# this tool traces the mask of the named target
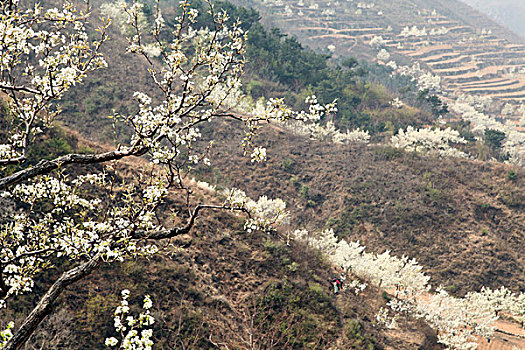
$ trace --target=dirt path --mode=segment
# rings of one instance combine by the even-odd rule
[[[520,338],[499,332],[496,332],[493,338],[489,344],[485,341],[480,341],[478,348],[478,350],[497,350],[516,349],[525,350],[525,338]],[[505,320],[498,320],[496,323],[496,329],[509,333],[525,336],[525,330],[516,323]]]
[[[489,343],[487,339],[479,337],[478,340],[478,346],[477,350],[525,350],[525,330],[516,322],[508,321],[510,320],[498,319],[494,325],[496,330],[492,338]],[[422,294],[418,299],[423,301],[429,298],[427,294]],[[393,295],[396,290],[385,290],[389,293]]]

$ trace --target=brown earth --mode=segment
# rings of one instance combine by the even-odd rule
[[[266,128],[260,139],[268,148],[268,162],[255,166],[238,151],[237,144],[228,140],[237,139],[223,129],[216,128],[213,136],[217,141],[213,156],[218,159],[213,168],[201,169],[201,177],[213,183],[244,189],[252,197],[266,195],[285,199],[292,213],[292,228],[324,229],[332,227],[340,237],[361,241],[373,251],[380,252],[390,248],[396,256],[406,255],[417,258],[431,276],[433,285],[443,284],[450,291],[459,295],[485,286],[496,288],[504,285],[516,291],[525,291],[525,172],[503,164],[454,159],[442,159],[407,153],[385,146],[351,145],[347,146],[310,141],[275,128]],[[517,179],[509,180],[509,170],[517,171]]]

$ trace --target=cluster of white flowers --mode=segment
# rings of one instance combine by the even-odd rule
[[[488,129],[497,130],[505,133],[506,137],[503,143],[503,149],[510,157],[507,163],[518,165],[525,165],[525,134],[508,125],[502,123],[480,111],[486,109],[490,104],[485,105],[479,102],[478,99],[470,99],[464,98],[454,103],[450,106],[452,111],[458,115],[463,119],[471,123],[472,130],[480,139],[485,130]]]
[[[376,315],[376,320],[380,326],[381,326],[387,329],[394,329],[398,327],[397,321],[398,317],[398,315],[390,316],[390,310],[387,308],[382,307],[378,312]]]
[[[417,77],[417,83],[419,90],[424,91],[422,90],[427,90],[435,92],[441,90],[441,77],[437,75],[435,75],[429,72],[427,72]]]
[[[456,100],[456,102],[461,104],[465,103],[469,105],[479,112],[486,112],[493,108],[494,104],[493,98],[490,96],[473,95],[467,94],[461,94]]]
[[[335,10],[333,9],[327,9],[329,8],[325,9],[321,12],[321,15],[326,16],[331,16],[335,15]]]
[[[119,0],[115,2],[108,2],[100,4],[100,13],[107,18],[111,19],[112,23],[117,26],[117,27],[123,35],[131,35],[134,27],[130,26],[128,16],[124,10],[128,7],[124,0]],[[138,18],[140,24],[140,28],[147,28],[146,16],[144,15],[142,7],[137,7],[136,10],[137,10]]]
[[[152,304],[151,298],[147,295],[144,297],[143,310],[137,318],[130,314],[130,310],[128,300],[130,293],[128,289],[121,292],[122,298],[121,302],[114,312],[114,325],[115,329],[120,335],[121,341],[114,337],[106,338],[105,345],[110,348],[114,348],[120,343],[119,348],[125,350],[151,350],[154,343],[152,339],[153,335],[153,331],[151,328],[155,321],[153,316],[151,316],[150,311]]]
[[[301,121],[290,121],[283,125],[288,129],[288,130],[297,135],[309,137],[316,140],[332,142],[341,144],[358,143],[368,143],[370,139],[370,135],[368,131],[364,131],[359,129],[352,130],[348,130],[344,133],[335,127],[332,121],[328,121],[325,127],[318,123],[305,123]]]
[[[391,60],[384,65],[390,68],[394,71],[397,70],[398,66],[396,62],[393,60]]]
[[[434,129],[428,128],[416,129],[412,126],[408,126],[406,131],[400,129],[397,135],[392,136],[391,143],[394,147],[404,149],[408,151],[432,154],[444,157],[451,157],[468,158],[469,155],[451,146],[454,144],[465,144],[468,142],[461,137],[457,131],[450,128],[444,129]]]
[[[359,295],[361,293],[367,288],[368,284],[361,281],[357,279],[356,279],[351,282],[345,285],[343,289],[347,289],[354,290],[355,295]]]
[[[280,199],[270,199],[265,196],[260,196],[257,202],[251,201],[247,203],[247,208],[252,217],[245,222],[245,229],[249,232],[256,230],[260,230],[268,232],[275,231],[279,226],[288,222],[289,218],[289,213],[286,209],[286,203]]]
[[[344,144],[351,143],[368,143],[370,139],[370,135],[368,131],[364,131],[359,129],[352,130],[347,130],[344,134],[338,131],[334,133],[334,135],[332,139],[334,143],[340,143]]]
[[[404,27],[399,35],[399,36],[404,37],[416,36],[415,37],[427,36],[428,34],[426,27],[424,27],[420,29],[416,26],[409,27],[407,26],[405,27]]]
[[[6,329],[5,329],[0,332],[0,349],[11,339],[13,335],[12,330],[14,327],[14,322],[12,321],[8,323]]]
[[[384,48],[384,47],[387,43],[385,39],[381,36],[377,36],[377,35],[370,40],[369,45],[374,48],[377,49],[379,49]]]
[[[266,149],[262,147],[255,147],[251,154],[251,162],[262,162],[266,160]]]
[[[334,265],[343,267],[358,276],[384,288],[400,288],[416,290],[425,290],[429,277],[422,273],[422,267],[418,265],[416,261],[405,256],[400,258],[391,255],[389,251],[379,254],[365,252],[365,247],[358,242],[348,242],[344,240],[338,240],[331,228],[316,235],[312,234],[305,230],[298,230],[293,233],[292,236],[307,243],[311,246],[320,250],[328,256]]]
[[[443,28],[432,28],[430,31],[430,35],[445,35],[449,33],[449,29],[445,27],[441,27]]]
[[[390,102],[390,103],[394,108],[399,109],[403,107],[404,105],[404,103],[397,97]]]
[[[287,127],[290,126],[297,129],[310,124],[314,125],[318,121],[324,116],[333,114],[337,112],[336,101],[323,105],[319,103],[315,95],[305,98],[305,103],[309,105],[308,110],[298,112],[291,109],[284,103],[284,99],[279,99],[273,98],[267,101],[262,98],[257,101],[254,106],[250,106],[242,96],[238,106],[243,112],[253,116],[244,123],[250,128],[243,142],[244,149],[251,145],[251,139],[254,133],[260,126],[259,121],[275,121]],[[262,147],[254,147],[251,153],[252,162],[258,162],[266,159],[266,150]]]
[[[387,62],[390,58],[391,57],[389,52],[385,49],[380,49],[380,50],[377,55],[377,59],[380,61],[385,62]]]
[[[250,114],[261,120],[273,120],[284,123],[289,120],[297,120],[305,122],[313,122],[318,121],[325,115],[333,114],[337,112],[336,101],[323,105],[319,103],[316,96],[312,95],[305,98],[305,103],[309,105],[308,111],[303,111],[297,112],[286,106],[283,99],[273,98],[267,101],[263,99],[259,99]]]
[[[498,313],[503,312],[512,315],[519,323],[525,319],[525,292],[517,295],[503,287],[497,290],[483,289],[479,292],[468,293],[464,298],[454,298],[441,288],[437,288],[436,293],[430,293],[429,277],[423,271],[423,267],[418,264],[416,260],[405,257],[399,258],[391,255],[389,251],[379,254],[368,253],[359,242],[348,242],[344,240],[338,240],[331,228],[314,236],[305,230],[297,230],[292,234],[295,239],[301,240],[325,253],[334,265],[342,267],[380,287],[390,290],[395,289],[395,295],[387,304],[388,308],[381,308],[376,316],[377,322],[388,328],[397,328],[398,313],[425,319],[438,333],[438,341],[451,349],[477,349],[476,336],[490,338],[494,331],[494,323],[499,317]]]
[[[122,191],[126,193],[121,204],[106,208],[99,198],[86,198],[80,195],[90,189],[106,190],[112,185],[107,183],[103,174],[80,176],[71,181],[47,176],[37,177],[33,183],[16,185],[12,191],[2,193],[2,196],[19,202],[30,208],[45,206],[49,209],[42,215],[27,214],[23,211],[6,224],[1,225],[0,238],[3,244],[0,249],[0,264],[5,284],[9,289],[3,299],[22,293],[29,292],[33,289],[35,276],[49,267],[48,261],[51,256],[66,257],[73,260],[83,256],[91,256],[102,252],[102,260],[122,260],[125,256],[148,255],[158,252],[155,245],[138,245],[137,241],[131,240],[131,233],[137,230],[155,230],[160,228],[154,223],[155,217],[154,210],[166,195],[166,190],[160,186],[148,186],[140,191],[129,185]],[[71,211],[81,213],[84,219],[81,223],[70,216]]]
[[[280,199],[270,199],[266,196],[262,196],[256,201],[255,201],[248,197],[244,191],[235,188],[228,190],[224,190],[224,194],[226,197],[226,204],[233,210],[238,209],[246,211],[249,215],[248,219],[245,223],[245,230],[248,232],[259,230],[269,232],[274,231],[281,225],[288,223],[289,219],[289,211],[286,210],[286,203]]]
[[[371,9],[375,7],[376,6],[375,3],[370,3],[358,2],[357,4],[357,8],[362,9]]]
[[[99,51],[100,46],[106,39],[105,31],[108,24],[104,23],[100,29],[101,37],[99,41],[89,40],[85,27],[85,19],[83,13],[78,13],[72,5],[67,3],[60,9],[43,10],[37,3],[34,7],[24,8],[16,2],[1,3],[0,20],[0,69],[1,73],[0,90],[8,96],[7,102],[9,112],[16,124],[9,132],[9,141],[0,147],[0,163],[18,163],[25,160],[26,152],[28,145],[36,135],[42,131],[37,125],[47,125],[57,115],[59,108],[53,103],[61,99],[70,87],[80,82],[88,72],[105,67],[106,63]]]
[[[424,27],[420,29],[416,26],[408,27],[408,26],[403,28],[399,36],[404,37],[422,37],[431,35],[432,36],[444,35],[448,34],[449,30],[449,29],[444,27],[440,28],[433,28],[429,30],[428,31],[426,27]]]
[[[441,92],[441,77],[428,72],[421,68],[419,62],[417,62],[411,66],[397,66],[395,63],[390,66],[394,69],[394,73],[403,76],[407,76],[411,77],[413,81],[416,81],[419,91],[428,90],[434,92]],[[393,67],[396,66],[395,70]]]
[[[507,116],[511,116],[515,114],[516,110],[515,106],[509,103],[506,103],[503,107],[501,113],[503,115]]]
[[[476,133],[481,133],[488,128],[497,130],[501,130],[505,127],[493,118],[479,111],[473,106],[465,102],[458,101],[450,105],[450,109],[455,113],[465,120],[471,122],[472,131]]]
[[[488,35],[486,36],[492,35],[492,31],[491,29],[487,29],[483,28],[481,31],[482,36],[483,35]]]

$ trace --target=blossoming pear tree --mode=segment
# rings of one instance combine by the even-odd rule
[[[484,287],[480,292],[471,292],[462,298],[452,296],[439,286],[432,292],[430,277],[424,273],[424,268],[415,260],[404,256],[400,258],[393,255],[388,250],[381,254],[370,253],[358,242],[348,242],[343,239],[339,240],[331,228],[316,234],[303,230],[297,230],[291,234],[294,239],[302,241],[324,253],[335,266],[340,266],[355,276],[394,293],[386,308],[381,308],[376,315],[377,323],[387,328],[397,328],[399,314],[423,319],[438,332],[438,341],[449,349],[464,350],[477,349],[479,337],[491,339],[496,331],[495,323],[503,314],[522,324],[525,316],[525,293],[516,294],[504,287],[494,290]],[[522,337],[522,335],[513,335],[517,337]]]
[[[206,151],[194,146],[201,136],[200,125],[217,118],[234,119],[247,133],[240,145],[255,162],[265,160],[266,150],[254,144],[254,136],[263,123],[274,121],[282,123],[291,119],[304,121],[317,120],[335,107],[311,103],[308,112],[295,112],[287,108],[280,99],[271,99],[256,114],[235,113],[242,98],[239,88],[244,64],[245,34],[238,23],[230,24],[227,13],[215,11],[212,2],[206,0],[212,22],[209,28],[195,29],[198,12],[183,0],[174,27],[168,28],[157,3],[153,23],[145,25],[141,4],[122,4],[129,44],[127,53],[142,57],[156,88],[156,94],[152,96],[140,91],[135,92],[136,113],[117,117],[132,129],[131,142],[102,153],[71,153],[61,156],[44,155],[41,159],[29,159],[28,151],[38,134],[46,132],[60,116],[59,101],[91,72],[107,66],[100,49],[108,39],[109,18],[101,19],[96,38],[89,35],[86,25],[89,15],[65,0],[61,8],[46,8],[13,0],[0,2],[0,91],[7,104],[8,131],[0,139],[0,196],[16,208],[11,215],[3,215],[0,230],[0,308],[10,308],[12,296],[33,293],[35,284],[46,270],[56,267],[62,274],[55,281],[47,281],[48,288],[21,325],[2,320],[0,349],[20,349],[45,317],[50,314],[57,299],[68,286],[88,275],[103,262],[107,263],[157,253],[155,242],[188,233],[203,210],[220,209],[242,211],[249,215],[246,229],[274,230],[287,216],[284,202],[261,197],[258,201],[249,200],[242,191],[232,190],[223,204],[187,203],[188,214],[180,214],[179,226],[166,228],[158,218],[159,206],[169,194],[175,191],[190,193],[191,182],[184,180],[197,164],[211,162]],[[110,162],[143,155],[153,164],[152,171],[139,182],[117,183],[118,169]],[[136,337],[128,333],[130,342]]]

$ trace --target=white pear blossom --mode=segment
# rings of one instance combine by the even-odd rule
[[[370,40],[369,45],[374,48],[376,49],[380,49],[384,47],[386,44],[387,43],[385,39],[381,36],[376,35]]]
[[[400,129],[397,135],[392,136],[391,143],[394,147],[404,149],[411,152],[417,152],[433,154],[444,157],[451,157],[468,158],[467,154],[453,147],[454,144],[464,144],[468,142],[461,137],[457,131],[450,128],[447,128],[443,130],[426,128],[422,129],[416,129],[410,125],[406,130]]]
[[[154,344],[153,339],[153,331],[150,327],[155,323],[154,317],[149,313],[152,306],[152,300],[147,294],[144,298],[143,305],[143,311],[136,317],[130,314],[130,310],[128,306],[128,300],[130,293],[128,289],[121,292],[122,298],[121,302],[114,312],[114,326],[119,335],[120,341],[115,337],[106,338],[105,345],[110,348],[116,347],[120,343],[120,349],[129,350],[151,350]],[[123,324],[122,320],[126,320]]]
[[[348,242],[337,238],[332,229],[315,234],[302,230],[297,230],[291,234],[295,239],[303,241],[327,255],[333,265],[340,266],[355,275],[389,291],[395,290],[394,297],[387,303],[388,308],[382,307],[376,315],[377,322],[387,328],[396,328],[399,314],[423,319],[438,332],[438,341],[451,349],[477,349],[477,337],[492,338],[494,331],[494,323],[498,318],[498,312],[504,312],[512,316],[519,322],[525,318],[525,292],[517,295],[503,287],[497,290],[483,289],[479,292],[468,293],[463,299],[451,296],[440,287],[434,293],[430,293],[429,277],[423,272],[423,268],[416,261],[405,256],[399,258],[386,251],[381,254],[368,253],[359,242]],[[350,289],[361,284],[353,281]]]
[[[390,59],[390,55],[388,51],[386,49],[382,49],[378,52],[377,57],[377,58],[379,61],[386,62]]]

